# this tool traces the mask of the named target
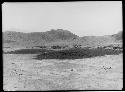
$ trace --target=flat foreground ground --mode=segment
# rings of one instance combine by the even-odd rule
[[[3,54],[3,66],[4,70],[3,79],[3,87],[4,91],[8,90],[12,91],[13,90],[36,90],[34,91],[43,90],[121,90],[123,86],[123,54],[115,55],[109,55],[98,57],[82,59],[70,60],[59,60],[53,59],[47,60],[37,60],[33,59],[35,55],[36,54]]]

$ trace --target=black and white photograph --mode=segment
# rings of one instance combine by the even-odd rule
[[[2,38],[3,76],[3,91],[47,91],[70,90],[70,92],[77,90],[80,92],[84,92],[83,90],[123,90],[123,22],[122,5],[122,1],[70,1],[68,2],[4,2],[2,5]]]

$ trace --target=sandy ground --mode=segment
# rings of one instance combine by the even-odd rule
[[[45,60],[36,60],[32,58],[36,55],[35,54],[29,55],[31,54],[4,54],[3,57],[3,68],[4,66],[3,83],[4,81],[3,87],[4,91],[8,91],[25,90],[37,90],[35,91],[42,90],[121,90],[123,86],[123,54],[117,55],[110,55],[92,58],[81,59],[71,60]]]

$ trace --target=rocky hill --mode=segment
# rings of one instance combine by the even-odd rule
[[[119,32],[116,34],[112,35],[112,37],[113,37],[117,40],[122,40],[123,34],[121,30],[120,32]]]
[[[9,31],[3,32],[3,42],[4,46],[6,44],[15,46],[16,45],[25,46],[29,45],[31,46],[36,45],[40,45],[52,42],[56,42],[68,40],[75,38],[79,37],[78,36],[74,34],[69,31],[61,29],[56,29],[58,30],[52,30],[45,32],[39,32],[25,33],[19,32]]]
[[[110,35],[104,36],[88,36],[80,37],[74,34],[67,30],[59,29],[56,30],[52,29],[52,30],[44,32],[40,32],[24,33],[20,32],[10,31],[3,32],[3,46],[6,47],[27,47],[40,46],[49,45],[47,46],[58,45],[62,45],[60,46],[64,45],[73,46],[77,44],[77,45],[81,45],[83,47],[94,47],[103,46],[111,44],[115,44],[120,42],[121,44],[122,36],[122,31],[117,33],[117,34]]]

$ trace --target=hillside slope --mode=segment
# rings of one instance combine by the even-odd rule
[[[4,32],[3,35],[3,42],[4,46],[7,45],[14,46],[18,45],[19,46],[34,46],[34,45],[36,46],[41,45],[52,42],[58,42],[66,40],[69,40],[73,38],[77,38],[78,36],[66,30],[58,29],[57,30],[53,30],[45,32],[39,32],[25,33],[10,31]]]
[[[45,46],[43,45],[49,46],[58,45],[62,46],[67,45],[70,47],[71,46],[73,46],[77,44],[77,45],[81,45],[83,47],[95,47],[108,45],[112,44],[116,44],[118,43],[122,44],[122,31],[117,33],[117,34],[110,35],[104,36],[88,36],[80,37],[74,34],[67,30],[60,29],[54,30],[52,28],[52,30],[44,32],[40,32],[24,33],[11,31],[3,32],[3,46],[6,47],[10,46],[11,47],[26,47],[41,46]]]

